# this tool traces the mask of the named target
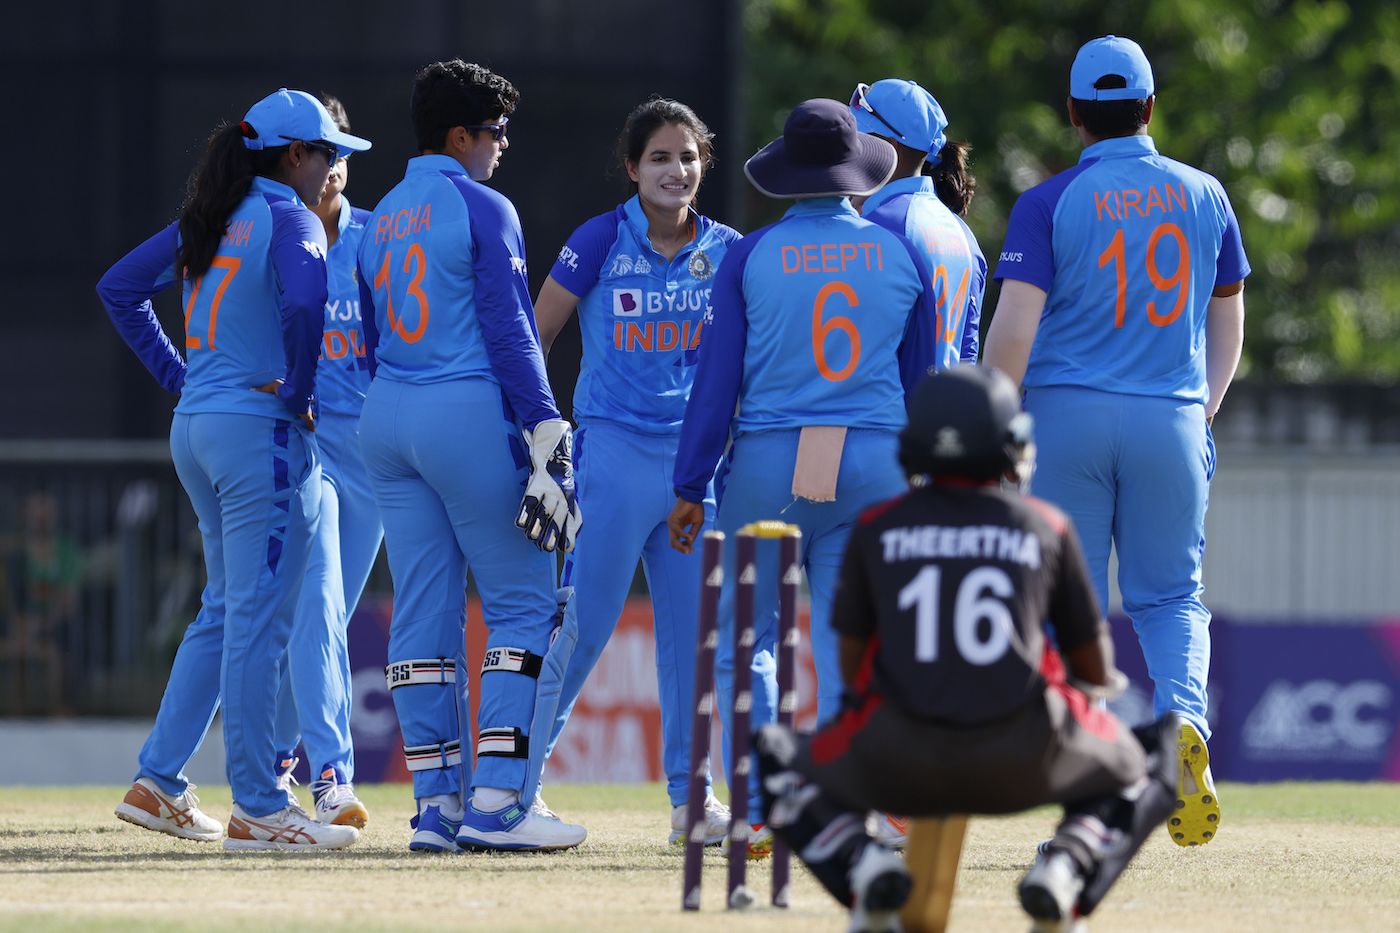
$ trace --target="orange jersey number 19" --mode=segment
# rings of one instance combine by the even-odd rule
[[[1191,263],[1186,235],[1176,223],[1164,222],[1156,227],[1149,236],[1145,260],[1145,270],[1154,287],[1160,292],[1177,291],[1172,309],[1164,313],[1158,310],[1156,301],[1146,302],[1146,314],[1152,325],[1166,327],[1176,321],[1186,304],[1189,291]],[[1123,229],[1119,227],[1108,247],[1097,256],[1099,269],[1113,262],[1116,281],[1115,328],[1123,327],[1126,314],[1128,284]],[[1158,251],[1164,236],[1176,241],[1179,257],[1175,271],[1171,275],[1163,276],[1159,268]]]

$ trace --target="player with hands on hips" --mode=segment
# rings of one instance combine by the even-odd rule
[[[673,546],[689,554],[703,522],[705,492],[732,433],[727,475],[716,479],[718,529],[730,536],[750,522],[779,517],[802,528],[802,560],[812,595],[811,638],[817,677],[818,718],[824,720],[839,710],[841,690],[838,650],[828,611],[847,536],[861,510],[906,488],[895,458],[898,432],[905,424],[905,395],[933,364],[935,299],[923,260],[910,240],[858,215],[847,196],[872,194],[888,181],[897,164],[895,149],[883,140],[859,132],[847,105],[819,98],[797,105],[786,120],[782,136],[748,159],[744,171],[760,193],[797,201],[779,221],[749,234],[731,247],[717,274],[694,384],[684,417],[674,473],[676,501],[668,522]],[[755,727],[774,720],[777,595],[761,587],[756,595],[752,722]],[[730,553],[720,602],[716,681],[723,709],[731,710],[733,678],[734,570]],[[765,548],[758,578],[776,579],[776,553]],[[761,853],[771,838],[762,830],[751,841]],[[752,783],[750,812],[758,812],[757,783]],[[749,726],[721,719],[726,731]]]
[[[581,522],[573,488],[570,427],[559,414],[547,380],[529,295],[523,235],[512,202],[486,185],[509,146],[507,125],[520,97],[508,80],[478,65],[456,60],[427,65],[415,78],[410,107],[420,155],[409,160],[404,179],[382,199],[367,222],[359,259],[362,320],[372,379],[360,420],[361,445],[381,510],[395,595],[386,671],[417,801],[410,850],[455,853],[459,848],[517,850],[568,848],[584,841],[585,829],[547,816],[533,803],[563,675],[574,641],[573,629],[557,610],[554,549],[569,550]],[[474,757],[466,731],[465,592],[467,570],[473,574],[488,632]]]
[[[988,267],[974,234],[963,220],[977,185],[967,166],[969,144],[946,139],[947,117],[933,95],[913,81],[887,78],[870,85],[858,84],[849,102],[858,129],[887,140],[898,153],[898,165],[890,181],[858,205],[863,217],[909,238],[925,258],[936,298],[936,365],[940,368],[978,360],[981,309]]]
[[[1011,813],[1055,802],[1066,808],[1057,832],[1019,885],[1020,901],[1040,930],[1067,930],[1094,910],[1150,833],[1173,811],[1173,744],[1179,721],[1171,714],[1135,733],[1092,702],[1127,684],[1113,664],[1112,643],[1094,596],[1071,522],[1056,507],[1001,486],[1003,478],[1023,487],[1033,467],[1032,419],[1020,410],[1014,385],[1002,373],[976,366],[962,366],[928,377],[910,398],[908,426],[900,436],[899,459],[915,488],[864,513],[850,538],[832,611],[847,698],[840,717],[806,738],[773,724],[759,731],[756,746],[769,826],[802,856],[823,886],[852,911],[851,930],[894,930],[911,883],[902,858],[870,837],[862,824],[870,808],[921,817]],[[1048,618],[1063,657],[1048,645],[1042,626]]]
[[[1026,409],[1038,419],[1040,446],[1035,492],[1069,512],[1079,530],[1098,599],[1107,605],[1109,552],[1116,546],[1124,611],[1132,619],[1154,686],[1154,711],[1180,713],[1179,818],[1169,830],[1179,846],[1203,844],[1216,837],[1221,816],[1208,758],[1209,611],[1201,601],[1205,511],[1217,455],[1209,426],[1235,373],[1243,342],[1243,282],[1250,271],[1233,208],[1218,179],[1160,154],[1147,130],[1157,101],[1151,66],[1137,42],[1107,35],[1081,46],[1070,72],[1069,118],[1085,147],[1078,164],[1024,193],[1013,208],[996,275],[1004,284],[987,339],[985,361],[1023,383]]]
[[[293,801],[291,786],[297,746],[302,743],[310,762],[315,813],[322,821],[363,827],[369,814],[353,790],[354,756],[350,726],[352,686],[346,631],[378,553],[383,533],[377,505],[359,447],[358,422],[370,376],[361,328],[356,260],[369,212],[353,206],[343,192],[348,181],[350,150],[342,150],[332,167],[321,201],[310,208],[321,224],[328,246],[326,257],[328,291],[317,372],[317,441],[322,470],[321,515],[291,633],[278,705],[276,768]],[[344,105],[334,96],[322,95],[321,100],[340,132],[351,131]]]
[[[274,775],[274,720],[281,666],[320,510],[321,474],[314,428],[314,386],[327,291],[324,231],[306,206],[318,203],[340,151],[363,151],[371,143],[339,130],[320,102],[307,93],[283,88],[255,104],[240,122],[214,131],[179,219],[128,254],[105,274],[97,289],[119,333],[165,389],[181,394],[171,426],[172,460],[199,520],[208,577],[200,613],[184,634],[152,733],[140,752],[137,779],[116,812],[125,821],[184,838],[217,840],[223,828],[201,811],[183,769],[201,742],[222,699],[227,768],[234,804],[224,844],[228,850],[342,848],[359,838],[355,827],[323,824],[289,801]],[[151,296],[178,282],[184,291],[186,359],[181,358],[153,314]]]
[[[562,583],[574,591],[566,611],[577,620],[578,642],[566,674],[551,746],[557,741],[577,697],[617,625],[640,557],[645,571],[653,607],[664,768],[671,805],[671,842],[681,841],[684,831],[698,609],[699,555],[683,555],[669,547],[666,521],[673,499],[671,480],[683,415],[692,384],[715,272],[739,234],[697,212],[693,204],[712,158],[712,134],[692,109],[677,101],[653,97],[630,112],[618,143],[618,157],[634,193],[625,203],[584,223],[569,237],[542,288],[535,309],[546,350],[577,306],[583,340],[583,359],[574,398],[579,496],[587,507],[591,524],[566,562]],[[707,843],[719,844],[727,832],[729,809],[706,794]]]

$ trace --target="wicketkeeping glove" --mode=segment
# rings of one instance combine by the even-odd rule
[[[532,470],[516,521],[517,526],[544,551],[571,551],[583,519],[576,498],[572,459],[572,432],[568,421],[554,419],[539,422],[533,431],[525,429],[524,436],[530,452]]]

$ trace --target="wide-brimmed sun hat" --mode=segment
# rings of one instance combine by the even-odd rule
[[[827,99],[811,99],[795,107],[785,122],[782,136],[762,148],[745,163],[745,172],[751,183],[763,194],[777,198],[851,195],[866,196],[880,189],[894,172],[897,156],[894,147],[886,141],[859,131],[849,108],[838,101]]]

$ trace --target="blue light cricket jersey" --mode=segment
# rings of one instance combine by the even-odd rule
[[[976,363],[978,357],[980,338],[980,317],[988,271],[987,263],[974,235],[965,222],[938,198],[932,177],[921,176],[891,181],[864,202],[861,216],[908,238],[919,250],[927,262],[935,296],[936,347],[934,357],[936,368],[946,369],[960,362]]]
[[[328,294],[325,306],[325,321],[317,372],[317,396],[321,413],[359,416],[370,380],[368,362],[361,324],[360,297],[357,270],[357,254],[370,213],[354,206],[343,195],[338,220],[338,238],[327,252],[327,276]]]
[[[580,300],[579,315],[584,351],[574,398],[574,416],[579,421],[599,419],[620,423],[641,433],[679,434],[694,376],[703,321],[710,312],[714,274],[732,244],[741,238],[735,230],[691,211],[696,235],[670,262],[652,249],[648,236],[649,224],[636,195],[622,205],[581,225],[562,248],[550,276]]]
[[[184,281],[185,362],[164,334],[149,299],[175,282],[179,225],[174,222],[116,263],[99,282],[98,291],[118,331],[165,389],[182,393],[175,410],[184,414],[208,412],[257,414],[286,419],[311,405],[326,298],[325,235],[319,220],[303,205],[290,187],[260,176],[253,179],[249,193],[233,212],[210,269],[196,281]],[[276,396],[252,389],[278,379],[286,380]]]
[[[397,382],[423,385],[474,377],[499,383],[513,413],[528,428],[559,415],[546,377],[528,287],[524,242],[516,210],[506,197],[470,179],[455,158],[436,154],[410,158],[404,179],[381,200],[367,222],[359,257],[362,326],[373,376]]]
[[[686,410],[675,475],[676,494],[699,503],[733,426],[735,434],[818,425],[900,430],[906,422],[905,396],[933,364],[934,294],[914,245],[902,236],[860,217],[845,198],[825,197],[798,201],[778,222],[750,234],[731,247],[715,279],[712,322],[706,325],[694,387]]]
[[[1149,135],[1106,139],[1084,149],[1079,164],[1021,195],[1013,210],[995,277],[1024,281],[1045,290],[1048,296],[1023,383],[1028,387],[1073,385],[1126,394],[1206,401],[1205,328],[1207,306],[1214,286],[1242,281],[1250,272],[1235,214],[1219,182],[1206,173],[1159,155]]]

